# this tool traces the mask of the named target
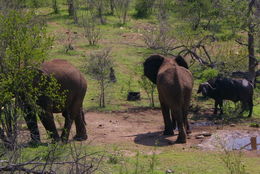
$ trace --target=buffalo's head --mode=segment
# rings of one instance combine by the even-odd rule
[[[203,97],[208,97],[209,92],[215,89],[216,88],[213,88],[211,84],[207,82],[203,83],[202,82],[199,86],[197,93],[202,93]]]

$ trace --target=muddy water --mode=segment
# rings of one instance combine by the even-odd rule
[[[214,122],[210,121],[203,121],[199,122],[191,122],[190,125],[192,128],[195,127],[211,126],[214,126],[216,124]]]
[[[221,130],[212,135],[211,138],[205,140],[198,146],[202,148],[202,149],[213,150],[221,150],[225,149],[230,150],[255,150],[260,151],[260,131],[231,131]]]

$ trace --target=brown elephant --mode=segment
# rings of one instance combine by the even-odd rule
[[[78,69],[65,60],[60,59],[56,59],[51,61],[43,63],[40,68],[40,74],[48,77],[53,76],[57,81],[60,85],[60,92],[65,91],[65,103],[63,107],[58,107],[58,104],[51,101],[47,96],[40,96],[37,102],[42,109],[42,111],[39,116],[41,120],[43,125],[50,135],[53,140],[58,141],[60,138],[56,128],[54,120],[53,113],[61,113],[65,118],[65,122],[63,131],[61,137],[62,141],[66,142],[68,140],[69,134],[73,121],[75,121],[76,129],[76,135],[73,139],[80,140],[87,140],[86,125],[83,112],[82,104],[87,88],[87,84],[85,79]],[[28,112],[28,114],[25,118],[26,121],[31,134],[32,142],[40,142],[40,136],[36,116],[34,112]],[[26,106],[28,110],[31,110],[30,106]]]
[[[153,83],[157,84],[158,93],[165,126],[164,135],[173,135],[173,131],[176,125],[175,120],[177,123],[179,134],[176,143],[186,143],[186,139],[187,135],[190,131],[188,122],[187,117],[192,92],[193,82],[193,78],[191,73],[188,69],[188,66],[184,59],[180,56],[177,56],[175,59],[171,58],[167,58],[161,55],[152,55],[147,58],[143,64],[144,68],[144,75],[150,79]]]

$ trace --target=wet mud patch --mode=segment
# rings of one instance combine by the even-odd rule
[[[207,139],[197,146],[205,150],[241,150],[250,151],[254,150],[258,153],[260,153],[260,131],[256,131],[236,130],[220,130],[215,133],[208,139]]]

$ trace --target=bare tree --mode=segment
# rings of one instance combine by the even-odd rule
[[[101,107],[105,107],[105,91],[108,86],[108,85],[110,82],[110,70],[112,66],[113,68],[113,61],[110,55],[111,49],[112,48],[105,48],[107,49],[100,50],[91,54],[89,58],[87,59],[85,64],[84,67],[84,71],[88,74],[94,79],[97,80],[100,92],[99,93],[99,106]]]
[[[89,43],[89,45],[96,45],[101,38],[101,32],[100,28],[96,25],[96,20],[93,15],[92,13],[84,15],[82,17],[82,24],[84,28],[85,33],[84,33]]]
[[[143,88],[145,92],[148,97],[150,104],[150,105],[153,109],[155,107],[154,96],[154,95],[156,91],[156,85],[151,82],[146,76],[142,75],[140,80],[138,82],[141,88]]]
[[[106,23],[104,15],[105,9],[105,0],[87,0],[88,5],[90,10],[91,10],[92,13],[96,13],[97,17],[100,19],[100,23],[103,24],[105,24]]]
[[[116,15],[118,16],[120,23],[120,24],[124,24],[122,25],[126,24],[127,19],[127,15],[129,10],[131,0],[114,0],[115,8]]]
[[[68,6],[68,10],[69,16],[73,17],[74,22],[77,23],[78,23],[78,18],[77,14],[78,6],[78,0],[67,0]]]
[[[170,25],[167,24],[167,21],[162,21],[164,22],[161,22],[157,25],[152,25],[148,26],[146,30],[143,32],[142,37],[147,47],[151,49],[161,51],[163,55],[164,54],[167,54],[172,51],[172,49],[174,46],[176,40],[174,38],[171,33],[172,29]]]

